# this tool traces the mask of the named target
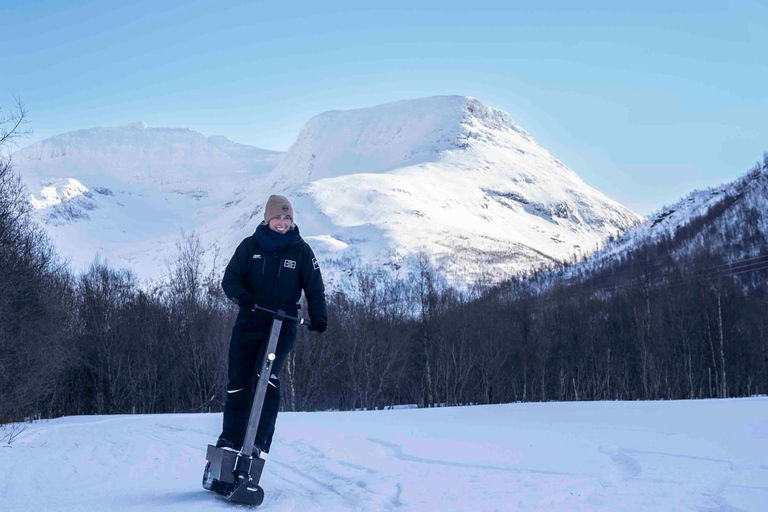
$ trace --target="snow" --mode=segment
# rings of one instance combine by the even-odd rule
[[[142,278],[158,278],[166,268],[168,260],[174,256],[180,233],[199,229],[241,201],[253,181],[273,169],[285,154],[240,144],[220,136],[207,137],[187,129],[149,127],[143,122],[119,127],[96,128],[63,134],[30,146],[14,154],[14,164],[30,191],[30,201],[60,253],[71,261],[76,271],[84,270],[97,256],[117,267],[130,268]],[[215,235],[206,240],[211,243],[220,239]]]
[[[281,413],[275,439],[261,482],[267,493],[263,510],[286,511],[406,510],[411,511],[678,511],[761,512],[768,509],[768,398],[690,401],[533,403],[448,408],[347,412]],[[221,424],[221,414],[169,414],[156,415],[68,417],[34,423],[9,446],[0,446],[0,511],[182,510],[187,511],[232,510],[232,506],[201,487],[206,445],[216,440]]]
[[[38,213],[59,250],[77,266],[87,266],[97,253],[143,277],[158,277],[163,262],[173,257],[180,232],[197,231],[205,247],[219,246],[224,263],[242,239],[254,232],[269,194],[285,194],[291,199],[302,234],[317,242],[315,251],[320,261],[351,261],[378,266],[424,251],[458,284],[490,275],[501,281],[514,272],[593,251],[608,237],[633,226],[643,219],[586,184],[517,125],[508,114],[465,96],[440,96],[395,102],[356,110],[326,112],[311,119],[285,154],[239,144],[221,136],[208,137],[184,128],[150,128],[144,123],[66,133],[23,149],[14,155],[16,168],[30,188]],[[58,180],[75,179],[92,197],[64,197]]]
[[[267,181],[291,197],[300,196],[299,225],[307,217],[322,220],[303,233],[325,232],[349,244],[366,262],[384,266],[392,261],[392,254],[428,253],[453,281],[470,281],[489,274],[501,279],[544,263],[567,260],[598,248],[607,237],[628,229],[643,219],[589,186],[541,146],[506,113],[486,106],[475,99],[461,96],[444,96],[394,102],[365,109],[324,113],[311,119]]]
[[[565,270],[562,274],[571,278],[590,273],[601,266],[605,267],[641,246],[657,243],[666,237],[673,239],[680,228],[690,225],[696,220],[705,216],[719,203],[730,200],[732,204],[717,216],[707,220],[705,225],[696,229],[689,239],[676,242],[670,254],[673,259],[682,260],[688,255],[702,249],[706,249],[730,262],[762,255],[759,243],[745,240],[751,231],[758,233],[768,233],[768,165],[764,164],[735,180],[706,190],[695,190],[672,206],[666,206],[592,255],[586,260]],[[746,217],[751,211],[755,214],[751,222],[747,222]]]
[[[54,180],[54,184],[43,187],[39,192],[40,198],[36,199],[32,193],[30,196],[30,201],[34,209],[41,209],[58,205],[65,201],[69,201],[78,196],[87,193],[89,190],[78,181],[72,178]]]
[[[307,242],[309,244],[325,252],[334,252],[341,251],[349,247],[350,245],[329,235],[321,235],[319,236],[309,236],[303,237]]]

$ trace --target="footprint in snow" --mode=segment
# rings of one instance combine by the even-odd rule
[[[366,467],[351,463],[344,461],[338,461],[338,464],[342,466],[348,467],[356,470],[363,471],[369,474],[373,474],[377,473],[377,471],[371,468]]]

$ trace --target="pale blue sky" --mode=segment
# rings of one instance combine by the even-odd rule
[[[1,2],[0,105],[10,107],[15,93],[27,104],[34,136],[24,144],[71,130],[144,121],[151,126],[188,127],[208,135],[222,134],[236,141],[272,149],[287,149],[309,117],[324,111],[369,106],[393,100],[445,94],[469,95],[510,113],[517,123],[594,187],[638,212],[646,215],[695,189],[718,185],[746,172],[768,147],[768,10],[767,2],[644,1],[633,7],[627,2],[514,2],[388,1],[384,4],[360,2],[248,2],[235,0],[175,2],[158,0],[129,2]]]

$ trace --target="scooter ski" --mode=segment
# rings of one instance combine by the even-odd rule
[[[202,482],[204,488],[223,496],[227,500],[234,503],[257,506],[263,502],[265,494],[263,489],[258,485],[266,461],[260,457],[252,455],[269,379],[282,324],[285,319],[297,321],[301,325],[309,326],[309,320],[289,316],[282,310],[274,311],[255,305],[252,311],[259,310],[268,312],[274,315],[267,347],[261,366],[251,409],[243,446],[239,452],[229,449],[208,445],[206,457],[207,461]]]

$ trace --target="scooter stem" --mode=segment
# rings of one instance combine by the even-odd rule
[[[282,324],[286,316],[284,310],[278,310],[275,315],[271,330],[267,348],[262,362],[249,419],[241,454],[248,456],[252,455],[267,388],[275,355]]]

